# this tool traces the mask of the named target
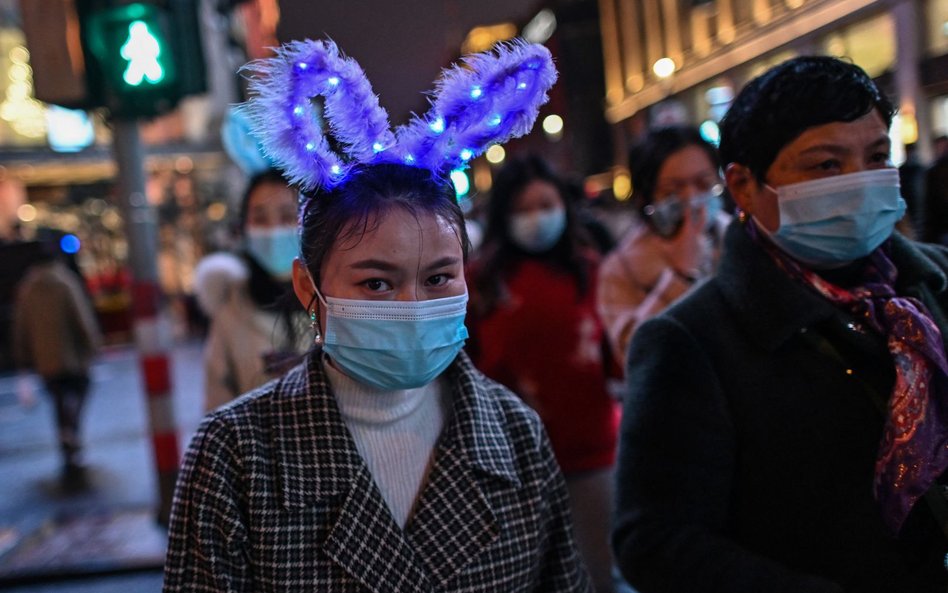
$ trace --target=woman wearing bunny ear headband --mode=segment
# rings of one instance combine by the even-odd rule
[[[254,96],[245,107],[261,144],[305,195],[300,207],[300,255],[292,271],[294,291],[311,318],[316,347],[294,370],[208,416],[192,442],[179,481],[170,528],[164,591],[222,590],[231,591],[590,591],[589,579],[575,549],[564,482],[538,417],[507,389],[477,373],[462,350],[467,293],[463,270],[469,240],[447,174],[494,144],[528,132],[557,74],[544,47],[516,42],[466,60],[466,67],[448,70],[435,93],[430,113],[392,132],[361,68],[329,42],[307,41],[285,45],[275,58],[252,63]]]

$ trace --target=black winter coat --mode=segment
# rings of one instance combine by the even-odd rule
[[[945,592],[948,576],[942,564],[948,545],[925,501],[918,501],[898,538],[887,531],[872,492],[874,465],[884,423],[883,411],[896,375],[884,338],[782,272],[736,221],[728,231],[719,274],[639,329],[631,345],[627,373],[629,387],[620,438],[617,517],[613,538],[617,561],[624,575],[642,593],[732,593]],[[892,236],[889,246],[899,273],[897,293],[922,299],[946,338],[948,334],[948,250]]]

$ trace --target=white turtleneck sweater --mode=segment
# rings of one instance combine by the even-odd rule
[[[392,391],[383,391],[359,382],[336,369],[324,357],[323,362],[343,419],[355,442],[357,449],[364,460],[397,524],[403,528],[407,522],[426,477],[432,460],[435,447],[451,409],[450,390],[440,377],[420,388]]]

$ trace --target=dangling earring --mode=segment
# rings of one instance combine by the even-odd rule
[[[323,338],[320,330],[318,318],[318,309],[317,294],[314,292],[306,308],[309,313],[311,323],[310,325],[314,332],[314,345],[319,346],[323,345]]]
[[[314,344],[318,346],[323,344],[323,339],[320,331],[319,324],[316,311],[314,309],[310,315],[311,323],[311,327],[314,332]]]

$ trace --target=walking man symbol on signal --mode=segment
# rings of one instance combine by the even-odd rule
[[[158,59],[161,53],[161,47],[158,40],[143,21],[134,21],[129,26],[129,37],[121,48],[120,55],[129,62],[122,77],[126,83],[133,86],[140,86],[144,79],[153,84],[160,82],[164,77],[164,70]]]

